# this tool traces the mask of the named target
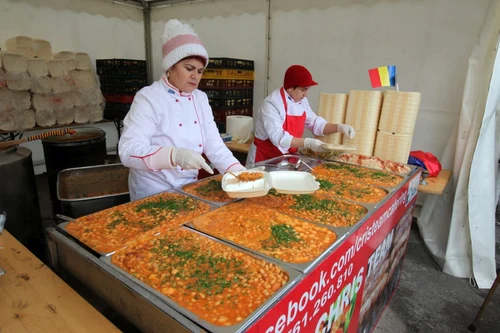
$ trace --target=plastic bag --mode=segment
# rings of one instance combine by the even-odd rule
[[[410,153],[409,164],[418,165],[413,163],[420,163],[424,165],[426,170],[429,174],[429,177],[436,177],[439,173],[441,171],[442,167],[439,161],[432,153],[420,151],[411,151]]]

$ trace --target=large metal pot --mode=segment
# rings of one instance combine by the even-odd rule
[[[106,141],[105,137],[106,133],[101,128],[84,127],[74,129],[76,133],[72,135],[53,136],[42,139],[46,167],[54,215],[60,212],[60,204],[57,198],[57,190],[56,185],[58,173],[64,169],[105,164],[106,152]]]
[[[27,148],[18,146],[14,146],[0,151],[0,211],[6,211],[6,219],[5,228],[17,239],[31,251],[40,257],[43,255],[43,250],[45,242],[39,204],[31,151]]]

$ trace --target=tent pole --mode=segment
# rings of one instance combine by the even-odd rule
[[[269,93],[270,70],[271,54],[271,19],[272,5],[271,0],[267,0],[268,2],[267,16],[266,37],[266,51],[265,49],[266,55],[266,78],[264,90],[264,96],[267,96]]]
[[[142,0],[144,19],[144,28],[145,50],[145,54],[147,69],[147,81],[148,85],[152,83],[153,79],[152,70],[152,58],[151,35],[151,9],[149,5],[145,0]]]

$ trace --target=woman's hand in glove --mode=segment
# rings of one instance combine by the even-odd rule
[[[304,147],[312,150],[315,152],[324,152],[324,149],[320,147],[325,143],[323,141],[311,138],[305,138],[304,141]]]
[[[182,168],[187,170],[196,169],[198,170],[202,168],[211,174],[213,174],[213,171],[206,162],[202,155],[190,149],[182,148],[173,148],[172,153],[172,162],[174,166],[179,166]]]
[[[163,147],[154,154],[149,157],[145,162],[151,169],[156,170],[171,169],[177,166],[187,170],[196,169],[198,170],[202,168],[213,175],[213,170],[209,167],[202,156],[198,153],[192,150],[183,148],[177,148],[169,146],[167,147]]]
[[[338,124],[337,127],[338,132],[339,132],[345,135],[347,138],[352,139],[353,139],[356,133],[353,127],[349,125],[343,124]]]

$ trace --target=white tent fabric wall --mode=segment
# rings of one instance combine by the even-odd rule
[[[454,276],[466,278],[474,276],[479,288],[489,288],[495,279],[495,244],[494,215],[496,203],[498,199],[498,165],[499,153],[497,119],[497,108],[500,98],[500,58],[497,53],[500,25],[500,0],[492,0],[477,43],[469,60],[469,66],[462,101],[460,119],[448,143],[441,161],[445,168],[453,167],[454,174],[451,187],[442,197],[432,196],[425,200],[418,222],[422,237],[436,260],[442,267],[444,272]]]
[[[194,28],[207,50],[210,58],[219,57],[228,57],[254,60],[255,70],[254,93],[254,115],[265,97],[266,65],[266,31],[268,2],[264,0],[214,0],[180,4],[159,8],[154,8],[152,12],[152,32],[153,82],[161,77],[161,39],[165,22],[173,17],[189,24]]]
[[[143,13],[142,9],[126,5],[117,4],[109,1],[97,0],[0,0],[0,48],[4,49],[4,40],[19,35],[23,35],[50,41],[54,53],[66,50],[77,52],[85,52],[91,55],[92,61],[95,67],[95,59],[114,58],[145,59]],[[22,144],[32,151],[36,175],[45,171],[43,150],[40,140]],[[90,125],[106,130],[106,142],[108,150],[115,150],[118,138],[115,125],[111,123],[103,123]],[[39,131],[29,132],[35,136]]]
[[[284,72],[288,66],[297,63],[307,67],[319,85],[310,90],[308,99],[313,110],[317,109],[320,92],[346,93],[351,89],[371,89],[367,69],[392,64],[396,66],[401,91],[417,91],[423,94],[412,143],[412,150],[430,151],[440,158],[458,115],[465,77],[467,63],[485,17],[489,0],[429,0],[413,1],[409,0],[391,1],[378,0],[362,1],[327,0],[272,0],[270,60],[270,91],[282,85]]]

